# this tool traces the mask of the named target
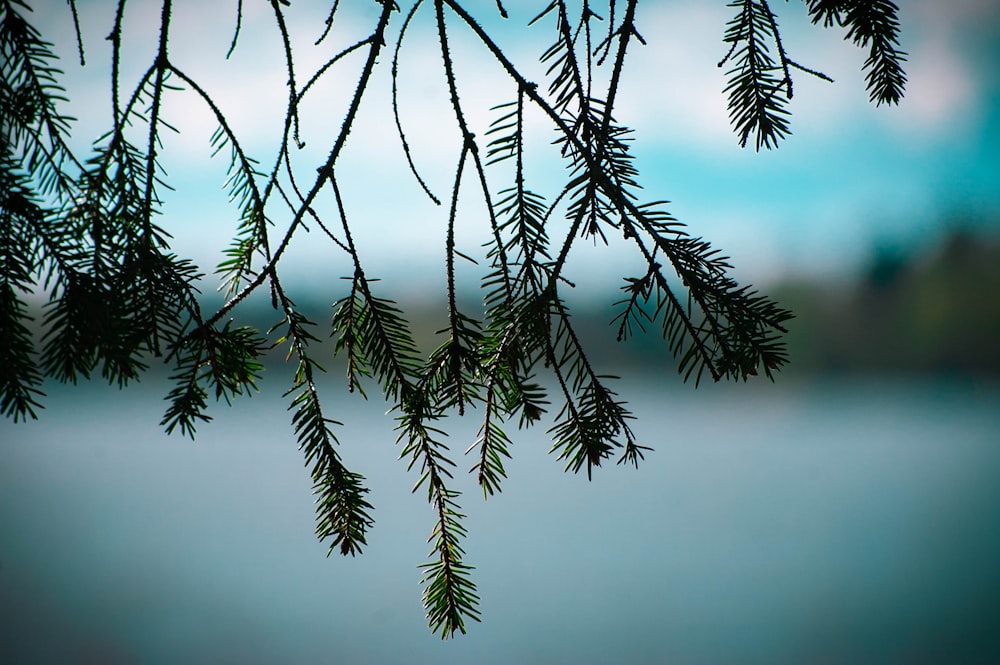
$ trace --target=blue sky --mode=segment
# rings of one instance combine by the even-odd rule
[[[901,4],[904,49],[909,52],[907,96],[899,107],[875,108],[868,103],[860,68],[864,56],[837,32],[803,24],[801,5],[776,3],[787,28],[785,43],[793,57],[834,77],[834,85],[800,75],[792,103],[794,135],[778,150],[770,154],[739,150],[725,128],[724,107],[714,85],[704,86],[701,107],[709,110],[700,122],[693,107],[676,120],[686,131],[657,133],[650,156],[655,165],[654,178],[672,190],[678,213],[735,255],[749,247],[748,261],[759,274],[792,270],[823,274],[856,266],[873,244],[920,243],[938,232],[941,220],[955,214],[997,214],[1000,188],[998,113],[997,47],[1000,3],[967,1],[944,3],[915,0]],[[706,30],[724,18],[727,10],[688,3],[688,12],[704,11]],[[701,83],[710,78],[708,52],[701,56]]]
[[[722,1],[647,2],[639,8],[639,28],[649,45],[632,49],[616,119],[636,130],[635,150],[646,197],[671,201],[670,209],[696,235],[704,236],[733,258],[738,277],[765,283],[786,275],[842,276],[863,264],[875,244],[927,245],[942,232],[943,220],[963,215],[1000,222],[1000,4],[989,0],[911,0],[901,3],[903,49],[909,53],[907,96],[898,108],[869,105],[860,68],[865,56],[838,31],[809,25],[801,2],[774,3],[790,56],[835,78],[833,85],[799,74],[791,104],[793,136],[776,151],[758,153],[739,148],[726,116],[724,72],[715,66],[725,51],[720,38],[731,11]],[[353,133],[341,172],[358,243],[374,274],[417,274],[440,267],[447,208],[431,205],[407,173],[388,109],[388,54],[366,100],[366,120]],[[235,22],[235,4],[175,0],[172,59],[215,96],[260,162],[270,165],[283,110],[285,70],[265,3],[248,3],[241,40],[232,59],[224,60]],[[168,197],[163,223],[176,237],[178,251],[210,265],[230,238],[237,219],[222,190],[224,158],[208,159],[212,119],[192,94],[180,93],[170,99],[166,118],[181,130],[181,137],[165,137],[164,162],[177,194]],[[405,125],[421,172],[438,195],[449,193],[458,149],[428,6],[417,20],[401,65]],[[80,68],[66,3],[51,0],[35,4],[43,31],[61,52],[81,148],[108,127],[108,42],[114,2],[79,2],[88,64]],[[480,137],[492,118],[488,107],[512,99],[514,89],[456,24],[452,33],[464,103]],[[360,62],[359,58],[315,92],[302,117],[307,146],[296,157],[306,174],[326,156]],[[374,10],[368,7],[343,15],[331,42],[312,48],[327,11],[318,4],[299,0],[288,10],[290,30],[307,45],[296,54],[300,82],[331,54],[370,30],[359,21]],[[498,23],[493,2],[482,2],[475,10],[526,70],[543,79],[536,57],[551,40],[550,24],[524,28],[539,3],[507,2],[511,20]],[[131,2],[127,6],[125,88],[149,65],[158,24],[159,2]],[[286,269],[301,278],[335,277],[351,272],[339,251],[314,233],[297,240]],[[580,242],[577,277],[622,275],[623,248],[599,251]],[[527,174],[549,196],[559,168],[546,152],[552,135],[539,122],[531,126],[539,151]],[[461,249],[475,255],[482,237],[482,214],[470,187],[463,189]]]

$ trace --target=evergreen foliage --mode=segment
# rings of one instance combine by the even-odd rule
[[[540,55],[548,79],[533,83],[491,35],[491,22],[508,16],[501,0],[490,11],[455,0],[417,0],[405,9],[390,0],[375,0],[369,29],[313,71],[300,71],[284,17],[296,9],[284,0],[269,0],[274,26],[284,46],[287,104],[277,152],[268,163],[251,156],[213,94],[171,59],[172,2],[161,0],[156,52],[136,82],[122,80],[124,0],[119,0],[110,32],[111,125],[85,158],[70,149],[71,124],[53,48],[32,25],[32,8],[25,0],[0,1],[0,411],[16,421],[39,416],[45,378],[72,383],[96,374],[123,387],[138,378],[151,362],[167,363],[173,383],[162,425],[193,437],[210,401],[252,394],[262,374],[261,354],[281,346],[296,369],[288,397],[294,431],[311,472],[316,498],[317,536],[343,555],[362,552],[373,520],[364,477],[348,468],[315,377],[323,370],[313,350],[318,335],[330,334],[347,365],[347,388],[364,393],[364,382],[374,380],[394,409],[402,457],[415,472],[435,515],[429,562],[423,565],[424,603],[432,630],[447,638],[479,618],[479,599],[461,543],[466,536],[444,417],[482,407],[472,469],[486,497],[501,490],[510,449],[509,428],[535,425],[552,409],[552,451],[568,470],[591,474],[608,459],[637,465],[645,453],[629,426],[632,415],[588,356],[563,295],[568,257],[580,240],[606,241],[614,233],[629,241],[647,268],[625,278],[613,322],[621,342],[646,325],[659,328],[685,379],[744,380],[761,372],[770,379],[787,361],[782,335],[791,313],[729,276],[729,260],[671,216],[664,201],[644,199],[630,146],[631,130],[614,115],[628,50],[646,42],[637,25],[637,0],[571,3],[553,0],[530,21],[531,29],[551,43]],[[448,295],[440,346],[425,356],[417,346],[403,308],[379,290],[352,238],[353,210],[339,189],[342,156],[378,66],[391,62],[398,141],[419,185],[437,202],[417,170],[400,118],[399,62],[409,48],[427,48],[408,37],[415,15],[430,14],[461,145],[456,157],[444,255]],[[157,155],[171,137],[164,99],[181,93],[200,99],[218,123],[210,148],[229,157],[227,188],[240,209],[235,235],[215,273],[228,300],[216,311],[203,311],[197,288],[205,278],[191,262],[171,252],[169,234],[161,224],[163,188],[170,187]],[[793,70],[823,77],[788,57],[768,0],[737,0],[723,36],[730,113],[739,143],[771,149],[788,136]],[[805,0],[812,22],[847,29],[846,37],[870,52],[865,66],[874,103],[898,103],[905,84],[895,5],[885,0]],[[352,274],[330,298],[335,301],[331,324],[322,326],[302,314],[281,280],[283,255],[308,224],[320,228]],[[472,37],[509,77],[510,102],[500,106],[485,141],[471,132],[455,69],[452,32]],[[462,311],[456,293],[456,262],[468,258],[455,243],[459,189],[470,182],[480,190],[491,238],[483,278],[485,313]],[[318,81],[344,69],[357,79],[324,163],[295,168],[290,155],[302,145],[298,112]],[[524,165],[541,149],[524,140],[528,113],[547,118],[566,169],[562,188],[546,194],[528,186]],[[268,292],[279,323],[265,332],[231,322],[242,303],[256,291]],[[46,297],[42,339],[32,337],[28,299],[34,293]],[[322,194],[336,200],[335,218],[318,217],[313,205]],[[245,8],[238,2],[230,53],[238,46]],[[328,39],[341,7],[334,1],[318,44]],[[558,218],[569,230],[550,236]],[[79,7],[68,0],[74,23]]]

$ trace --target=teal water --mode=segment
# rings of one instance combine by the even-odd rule
[[[366,554],[355,559],[331,558],[314,538],[309,480],[294,442],[283,400],[270,393],[220,409],[194,442],[158,432],[162,389],[123,392],[94,385],[73,393],[55,390],[41,421],[24,425],[0,422],[0,663],[893,663],[989,663],[1000,659],[1000,386],[957,382],[790,382],[758,386],[663,387],[651,381],[625,380],[620,387],[635,409],[641,441],[656,448],[639,470],[609,466],[593,479],[561,473],[542,430],[518,435],[504,493],[485,502],[469,477],[458,478],[471,534],[466,547],[483,600],[484,624],[471,624],[468,635],[443,643],[425,629],[418,583],[433,517],[400,461],[384,407],[329,389],[330,415],[348,423],[340,431],[346,463],[370,477],[376,522]],[[458,424],[453,448],[463,451],[474,439],[475,421]]]

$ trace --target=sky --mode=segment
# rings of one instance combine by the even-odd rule
[[[647,44],[631,49],[615,119],[635,130],[633,147],[646,200],[669,200],[669,209],[695,235],[707,238],[732,259],[737,277],[761,284],[788,277],[838,278],[864,266],[875,247],[929,248],[954,219],[971,219],[995,232],[1000,229],[1000,3],[991,0],[901,1],[902,48],[908,53],[906,96],[899,107],[874,107],[868,100],[861,69],[865,53],[843,38],[843,31],[809,25],[802,2],[773,3],[790,57],[835,79],[833,84],[800,73],[795,79],[791,137],[771,152],[740,148],[727,118],[721,35],[732,11],[722,2],[666,1],[641,4],[637,24]],[[402,284],[415,288],[421,274],[440,270],[448,210],[431,203],[408,172],[390,114],[390,50],[384,54],[339,170],[356,240],[372,274],[403,275]],[[240,40],[230,60],[225,58],[234,31],[236,2],[174,1],[171,59],[213,95],[251,151],[265,165],[271,165],[284,109],[287,74],[266,2],[246,4]],[[181,133],[165,137],[163,159],[174,193],[165,195],[163,225],[175,236],[176,250],[210,268],[232,236],[238,217],[226,199],[224,154],[211,159],[208,138],[216,125],[202,103],[187,91],[170,97],[165,116]],[[402,117],[418,168],[436,195],[448,199],[459,148],[434,34],[432,4],[417,15],[400,64]],[[87,64],[81,68],[67,3],[48,0],[33,3],[40,28],[61,55],[76,140],[81,151],[110,124],[107,40],[115,2],[78,2]],[[327,41],[314,47],[326,14],[325,3],[298,1],[286,10],[291,36],[304,42],[295,54],[299,84],[329,57],[368,32],[376,3],[346,5]],[[495,116],[490,107],[513,99],[513,87],[457,22],[450,28],[462,101],[479,138]],[[362,60],[356,57],[315,89],[301,116],[305,146],[294,159],[306,176],[326,158]],[[497,20],[494,2],[471,3],[474,13],[530,76],[545,80],[537,57],[551,41],[551,21],[525,27],[542,4],[509,1],[510,20]],[[158,2],[132,1],[126,7],[123,95],[151,62],[160,13]],[[295,241],[284,270],[307,282],[351,273],[346,257],[315,231]],[[527,169],[528,184],[552,197],[562,171],[550,151],[551,132],[535,117],[528,128],[534,142]],[[577,278],[622,277],[629,259],[623,246],[596,247],[577,242]],[[460,195],[459,248],[480,259],[484,217],[470,185]],[[397,14],[390,35],[395,38],[404,16]],[[321,214],[333,214],[332,201],[324,202]]]

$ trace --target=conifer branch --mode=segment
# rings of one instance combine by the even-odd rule
[[[406,313],[365,270],[365,258],[354,240],[354,207],[365,193],[340,191],[353,129],[367,111],[381,55],[391,46],[391,109],[400,148],[412,175],[431,201],[440,205],[420,171],[403,122],[407,102],[400,90],[405,48],[420,38],[412,26],[424,0],[412,0],[393,45],[386,37],[396,2],[380,0],[369,25],[306,69],[292,33],[288,0],[269,0],[285,78],[279,97],[284,113],[264,168],[223,103],[202,86],[200,70],[176,67],[169,55],[184,25],[171,23],[172,0],[161,0],[153,58],[134,80],[123,81],[125,0],[117,1],[110,35],[110,129],[83,159],[72,147],[71,122],[52,47],[27,20],[28,0],[0,0],[0,413],[17,421],[38,417],[45,378],[74,383],[97,374],[121,387],[139,378],[156,356],[169,366],[171,385],[161,427],[189,436],[210,419],[209,396],[224,402],[257,392],[266,351],[284,345],[295,370],[288,393],[293,430],[313,482],[318,540],[344,555],[361,553],[373,523],[365,478],[345,466],[333,416],[321,397],[317,327],[295,303],[282,278],[293,243],[312,228],[348,268],[329,323],[334,350],[346,363],[346,389],[364,394],[369,380],[379,387],[396,419],[397,444],[434,514],[429,561],[422,565],[423,602],[431,630],[447,639],[480,619],[480,600],[462,547],[467,534],[443,419],[483,407],[470,470],[485,498],[501,491],[514,443],[511,427],[526,428],[548,417],[553,453],[568,471],[593,473],[608,458],[638,466],[645,453],[630,426],[632,415],[588,351],[564,297],[580,238],[610,245],[619,234],[643,265],[626,278],[611,322],[621,343],[645,328],[657,329],[683,380],[771,378],[788,361],[783,336],[790,312],[732,278],[729,259],[673,218],[665,201],[643,199],[630,129],[617,116],[630,46],[647,43],[637,25],[637,3],[551,0],[527,25],[549,23],[551,44],[540,53],[545,80],[536,85],[461,0],[434,0],[434,24],[454,129],[460,138],[445,218],[443,341],[427,355],[417,345]],[[209,156],[229,151],[223,189],[237,210],[233,240],[216,270],[226,301],[203,316],[199,267],[170,251],[171,236],[156,218],[168,211],[163,153],[172,129],[165,114],[174,95],[191,95],[215,120]],[[827,76],[798,62],[787,52],[770,0],[734,0],[723,38],[729,113],[739,143],[772,150],[789,135],[793,75]],[[863,69],[873,104],[898,104],[905,87],[897,5],[887,0],[804,0],[811,22],[846,29],[846,38],[868,53]],[[495,63],[512,101],[497,107],[482,147],[472,130],[473,112],[458,76],[464,55],[452,49],[466,35]],[[348,67],[357,67],[342,116],[325,123],[327,156],[302,169],[308,113],[323,86]],[[478,263],[459,243],[459,227],[478,218],[486,232],[482,311],[472,312],[460,299],[458,258]],[[540,119],[554,131],[553,152],[566,167],[559,181],[544,192],[528,174],[537,154],[526,138],[529,120]],[[262,287],[282,321],[265,333],[226,319]],[[226,58],[232,57],[249,14],[239,0]],[[340,3],[334,0],[316,44],[342,37],[333,27]],[[80,63],[85,61],[79,15],[86,6],[69,0]],[[473,190],[484,212],[466,215],[465,197]],[[31,300],[46,298],[37,334]],[[495,12],[507,19],[507,8],[498,0]]]

